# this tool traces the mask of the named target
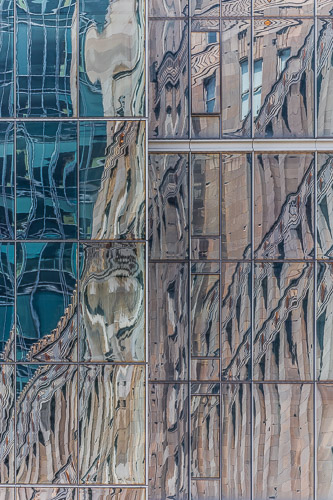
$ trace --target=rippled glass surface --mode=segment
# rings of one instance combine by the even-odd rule
[[[2,0],[0,7],[0,90],[0,117],[8,117],[13,116],[14,108],[14,56],[13,52],[14,48],[14,0]]]
[[[77,317],[76,319],[77,299],[76,283],[77,279],[77,243],[21,243],[17,245],[16,263],[17,281],[17,333],[16,354],[18,360],[33,361],[68,361],[76,359]]]
[[[76,2],[72,0],[52,0],[42,1],[26,0],[16,2],[17,31],[16,46],[16,56],[17,112],[19,116],[24,117],[40,116],[65,117],[76,115],[77,100],[76,79],[77,66],[76,49],[77,43],[73,26],[76,22]]]
[[[332,111],[331,98],[331,89],[333,84],[332,80],[333,64],[333,28],[332,19],[329,18],[325,19],[317,19],[317,66],[316,70],[317,86],[317,133],[319,137],[327,137],[333,135]],[[333,13],[333,6],[332,8],[332,15]]]
[[[15,452],[14,438],[15,432],[15,369],[14,365],[10,364],[8,365],[0,365],[0,392],[1,396],[0,403],[0,410],[2,417],[0,424],[1,447],[0,466],[0,478],[1,484],[13,483],[15,479],[15,465],[14,467]],[[4,500],[15,500],[11,495],[9,490],[6,498],[4,489],[0,488],[0,493]]]
[[[14,156],[14,127],[12,123],[0,123],[0,170],[1,182],[0,205],[0,239],[14,239],[14,216],[15,194]]]
[[[16,208],[17,238],[22,239],[77,239],[77,128],[75,122],[18,122],[16,137],[16,191],[17,203]]]
[[[4,243],[0,243],[0,264],[1,268],[0,279],[0,326],[0,346],[1,350],[0,359],[9,360],[14,360],[14,339],[15,335],[14,330],[14,319],[15,297],[14,293],[15,273],[15,249],[14,244]]]
[[[124,122],[86,121],[80,123],[80,236],[84,239],[102,240],[117,239],[143,239],[145,235],[145,123],[133,121]]]
[[[188,15],[188,5],[190,0],[156,0],[148,3],[148,15],[152,17],[179,17],[183,15]]]
[[[144,39],[145,31],[144,0],[100,0],[96,2],[92,0],[79,0],[80,15],[79,64],[79,92],[80,96],[79,109],[80,116],[91,117],[106,116],[104,117],[142,116],[145,111],[145,84]]]

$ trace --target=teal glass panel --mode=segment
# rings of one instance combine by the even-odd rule
[[[17,167],[17,238],[22,239],[44,239],[48,238],[57,239],[72,239],[77,238],[77,158],[76,153],[77,145],[76,124],[72,122],[27,122],[18,124],[17,131],[17,148],[16,153]]]
[[[0,117],[8,117],[13,116],[14,89],[13,80],[14,61],[13,56],[13,39],[14,23],[13,0],[2,0],[0,3]]]
[[[13,360],[14,358],[13,348],[14,334],[13,328],[14,314],[14,284],[15,280],[14,257],[14,244],[6,243],[0,243],[0,353],[0,359],[7,360]]]
[[[29,361],[47,361],[70,360],[76,359],[76,342],[77,324],[76,313],[77,299],[76,294],[77,244],[61,242],[63,243],[23,243],[17,245],[17,359]]]
[[[76,10],[76,0],[17,0],[17,32],[16,47],[17,89],[17,114],[21,117],[41,116],[63,117],[76,115],[77,58],[75,53],[76,49]]]
[[[13,149],[14,131],[13,124],[4,123],[0,123],[0,174],[1,178],[0,193],[0,239],[14,239],[14,172]]]

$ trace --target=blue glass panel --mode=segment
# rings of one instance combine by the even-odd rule
[[[76,83],[77,63],[75,53],[75,37],[76,33],[75,12],[75,0],[26,0],[17,2],[17,39],[16,46],[17,62],[17,110],[18,116],[71,116],[76,114]]]
[[[2,0],[0,3],[0,117],[8,117],[13,115],[13,68],[14,64],[13,59],[13,0]]]
[[[72,122],[27,122],[18,124],[17,139],[17,237],[21,239],[25,238],[32,239],[49,238],[56,239],[77,238],[77,162],[76,151],[77,147],[76,124]]]
[[[13,342],[14,334],[13,330],[14,308],[14,244],[6,243],[1,243],[0,246],[0,352],[1,350],[0,358],[6,360],[10,359],[12,360],[14,356],[13,352]]]
[[[71,360],[76,359],[75,347],[76,343],[76,277],[77,243],[32,243],[18,244],[17,249],[17,360],[34,360],[43,361]],[[47,335],[43,342],[37,342]]]
[[[144,88],[145,84],[144,69],[144,37],[145,33],[144,18],[144,0],[129,0],[125,2],[121,0],[80,0],[80,36],[79,41],[80,63],[79,69],[80,77],[80,103],[79,108],[81,116],[107,116],[111,117],[136,116],[144,116]]]
[[[14,239],[14,175],[13,150],[13,141],[14,137],[13,124],[0,123],[0,171],[1,181],[0,188],[0,239]]]
[[[80,123],[80,237],[87,239],[144,239],[145,235],[145,126],[144,122],[129,121],[125,122],[89,122]]]

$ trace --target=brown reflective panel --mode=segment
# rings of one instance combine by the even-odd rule
[[[333,385],[323,384],[318,384],[316,395],[316,423],[317,431],[316,438],[317,442],[316,446],[317,454],[317,462],[316,467],[317,475],[316,479],[317,483],[317,500],[329,500],[332,495],[333,481],[332,483],[333,471],[332,449],[333,443]]]
[[[316,316],[316,364],[317,370],[316,377],[320,380],[333,380],[333,354],[332,335],[333,291],[333,262],[318,262],[317,267],[317,293]]]
[[[283,17],[308,15],[309,16],[314,14],[314,0],[296,0],[298,1],[290,0],[254,0],[254,15],[256,16],[260,15],[269,16],[279,16]]]

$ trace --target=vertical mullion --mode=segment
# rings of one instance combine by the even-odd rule
[[[192,356],[191,351],[192,327],[191,314],[191,295],[192,275],[191,271],[192,251],[191,241],[192,233],[192,154],[190,150],[188,154],[188,198],[189,202],[188,219],[189,234],[188,249],[188,318],[188,393],[188,498],[191,499],[191,483],[192,461],[191,438],[191,376],[192,378],[191,369],[191,360]],[[190,148],[191,150],[191,143]]]
[[[316,319],[317,313],[317,273],[318,269],[317,252],[317,182],[318,160],[318,155],[316,150],[314,156],[314,173],[313,177],[314,181],[314,244],[314,284],[313,324],[313,382],[314,380],[313,389],[313,416],[314,420],[313,425],[313,475],[314,473],[313,482],[313,498],[316,500],[317,496],[317,434],[316,411],[317,389],[317,374],[316,351],[317,329],[317,323]]]

